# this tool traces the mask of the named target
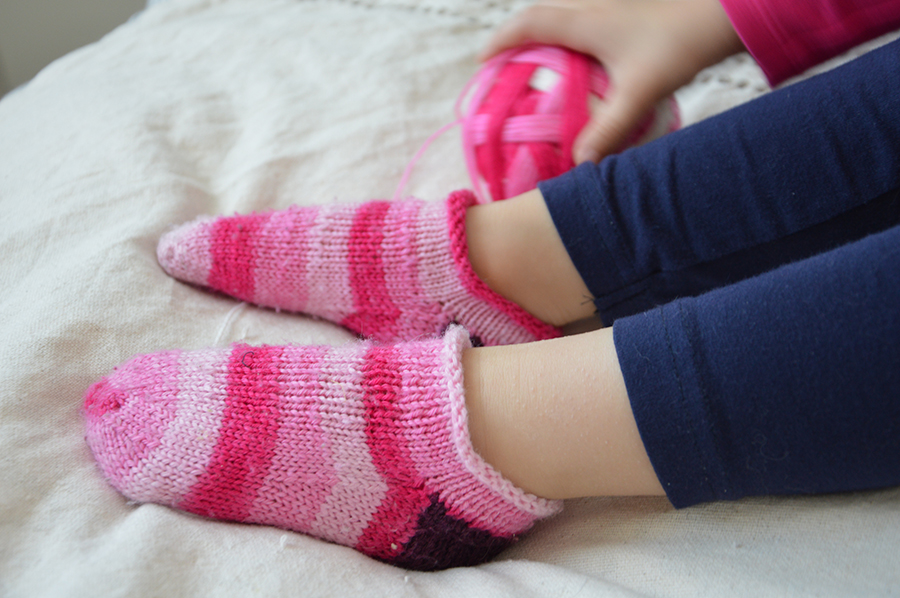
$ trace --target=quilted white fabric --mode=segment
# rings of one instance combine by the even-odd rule
[[[167,228],[200,215],[391,196],[406,164],[427,136],[451,120],[454,98],[475,69],[474,56],[495,26],[525,4],[507,0],[175,0],[157,5],[100,41],[54,63],[22,90],[0,101],[0,480],[0,596],[424,596],[428,597],[571,596],[883,596],[900,594],[900,492],[896,490],[810,498],[766,498],[673,510],[664,499],[599,499],[570,501],[562,515],[538,525],[526,538],[491,564],[436,573],[413,573],[379,563],[346,548],[272,528],[214,522],[155,506],[129,504],[103,481],[85,445],[79,407],[87,386],[132,354],[167,348],[224,345],[239,339],[257,343],[342,343],[351,335],[329,323],[252,307],[181,284],[167,277],[155,262],[155,243]],[[759,70],[747,57],[736,57],[707,71],[679,94],[687,123],[767,91]],[[437,140],[417,166],[406,192],[433,200],[467,184],[457,130]]]

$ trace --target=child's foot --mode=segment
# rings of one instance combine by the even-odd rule
[[[476,343],[487,345],[515,344],[559,336],[560,330],[543,322],[491,290],[473,271],[468,258],[465,222],[466,209],[476,202],[470,191],[452,193],[444,204],[414,200],[314,207],[295,207],[280,211],[193,221],[161,237],[157,256],[163,268],[175,278],[211,288],[255,304],[309,314],[336,322],[359,334],[385,343],[438,335],[453,322],[467,327]]]
[[[107,479],[131,500],[159,503],[214,518],[279,526],[350,546],[380,560],[414,569],[435,569],[479,563],[494,556],[537,520],[559,511],[560,503],[531,496],[513,486],[473,451],[468,432],[460,355],[470,342],[462,327],[452,326],[443,339],[384,346],[365,341],[342,347],[246,346],[190,352],[173,351],[135,357],[89,388],[84,404],[88,442]]]

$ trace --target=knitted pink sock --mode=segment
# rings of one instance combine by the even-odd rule
[[[163,268],[175,278],[211,288],[255,304],[309,314],[337,322],[360,335],[383,342],[396,342],[439,334],[452,322],[467,327],[477,344],[494,345],[522,343],[559,336],[559,329],[544,323],[491,290],[471,269],[465,235],[465,210],[476,202],[470,191],[452,193],[444,204],[411,200],[394,202],[378,201],[349,206],[293,207],[286,210],[194,221],[161,237],[157,256]]]
[[[474,452],[468,434],[460,354],[470,343],[465,329],[453,325],[441,339],[384,346],[362,341],[344,347],[246,346],[190,352],[173,351],[137,356],[94,384],[86,393],[87,440],[106,478],[125,496],[135,501],[157,503],[214,518],[271,525],[298,531],[352,547],[375,558],[409,568],[426,570],[475,564],[491,558],[539,519],[557,513],[561,503],[537,498],[516,488]]]

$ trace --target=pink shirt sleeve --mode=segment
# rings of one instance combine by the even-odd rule
[[[720,0],[738,34],[747,48],[761,66],[770,83],[774,85],[854,46],[900,27],[900,0]]]

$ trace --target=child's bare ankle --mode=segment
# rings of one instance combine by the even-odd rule
[[[521,489],[544,498],[562,499],[589,496],[663,494],[638,432],[617,358],[610,328],[569,337],[517,345],[471,349],[463,352],[462,361],[466,404],[469,414],[469,432],[473,446],[480,456]]]
[[[470,260],[475,271],[495,292],[515,303],[542,321],[555,326],[563,326],[591,316],[594,312],[592,297],[570,259],[539,191],[534,190],[518,197],[491,204],[470,208],[467,214],[466,225]]]

